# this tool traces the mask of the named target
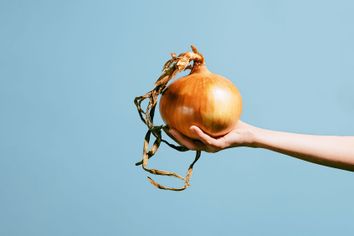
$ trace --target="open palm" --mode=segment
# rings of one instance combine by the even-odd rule
[[[223,149],[232,147],[241,146],[251,146],[253,142],[253,138],[252,129],[256,128],[242,121],[238,121],[238,122],[234,129],[227,134],[223,136],[216,138],[210,136],[202,131],[199,127],[195,126],[190,127],[191,131],[197,135],[198,139],[192,139],[182,134],[174,129],[169,129],[167,132],[173,139],[182,145],[191,150],[199,150],[209,152],[217,152]]]

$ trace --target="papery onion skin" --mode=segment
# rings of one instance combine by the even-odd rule
[[[191,125],[196,125],[206,133],[214,137],[218,137],[226,134],[232,130],[235,126],[240,117],[242,109],[242,99],[238,90],[231,81],[219,75],[210,72],[205,65],[200,65],[193,69],[192,73],[175,81],[169,85],[161,97],[160,102],[160,114],[165,123],[170,127],[193,139],[197,138],[196,134],[190,130]]]

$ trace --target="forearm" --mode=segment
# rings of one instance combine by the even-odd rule
[[[278,152],[298,158],[307,161],[323,165],[347,170],[354,171],[354,137],[346,136],[325,136],[307,135],[283,132],[260,129],[257,128],[255,132],[255,139],[254,146],[257,147],[264,148]]]

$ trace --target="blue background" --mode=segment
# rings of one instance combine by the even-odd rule
[[[354,235],[354,186],[352,173],[308,163],[266,150],[245,148],[230,149],[214,154],[205,154],[195,167],[190,189],[180,193],[156,190],[146,180],[147,173],[133,164],[141,158],[143,137],[146,129],[139,119],[133,103],[133,98],[150,90],[170,52],[180,53],[189,50],[190,44],[195,44],[204,55],[210,70],[230,78],[241,91],[244,102],[243,120],[257,126],[278,130],[317,134],[354,135],[354,97],[354,3],[348,0],[323,1],[174,1],[28,1],[1,0],[0,5],[0,235],[53,235],[252,235]],[[184,172],[195,155],[191,152],[182,154],[163,146],[150,164],[154,167]],[[178,186],[183,183],[165,178],[155,178],[164,183]]]

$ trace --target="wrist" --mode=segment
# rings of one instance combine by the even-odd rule
[[[250,137],[248,145],[249,147],[258,148],[262,148],[264,145],[264,138],[266,135],[267,130],[260,128],[252,126],[250,130]]]

